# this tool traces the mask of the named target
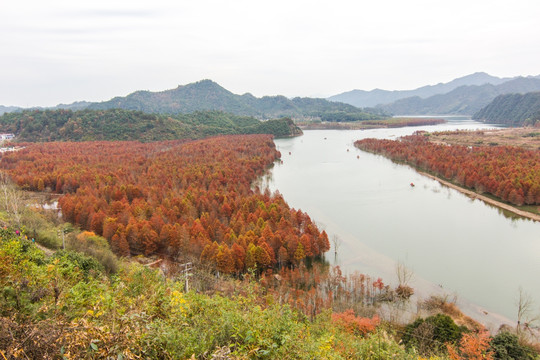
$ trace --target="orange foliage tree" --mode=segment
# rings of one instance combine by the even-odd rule
[[[362,318],[354,315],[354,312],[351,308],[341,313],[332,313],[332,321],[342,327],[348,332],[353,334],[362,336],[374,331],[380,321],[378,316],[375,315],[373,318]]]
[[[493,360],[493,355],[490,349],[490,334],[486,331],[482,331],[476,334],[465,334],[463,335],[458,348],[448,343],[447,348],[449,355],[452,360]]]

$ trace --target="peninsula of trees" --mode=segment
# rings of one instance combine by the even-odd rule
[[[404,162],[417,168],[481,193],[488,193],[511,204],[519,206],[540,204],[540,155],[538,151],[509,146],[469,146],[437,144],[431,142],[422,134],[416,134],[396,140],[365,139],[355,142],[355,146],[363,150],[384,155],[395,161]]]
[[[192,142],[175,141],[150,143],[120,142],[49,143],[30,145],[21,151],[3,156],[0,164],[21,188],[37,191],[48,189],[65,195],[60,199],[63,216],[68,221],[107,239],[115,252],[122,255],[139,254],[191,254],[215,265],[223,273],[241,273],[250,268],[264,269],[296,263],[307,257],[319,257],[330,248],[326,233],[319,231],[306,214],[289,208],[280,196],[254,193],[250,185],[279,156],[269,135],[220,137]]]

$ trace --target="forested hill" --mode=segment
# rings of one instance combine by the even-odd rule
[[[116,97],[108,101],[90,104],[87,109],[103,109],[120,108],[130,110],[137,110],[149,113],[176,114],[205,110],[215,110],[245,116],[252,116],[265,119],[284,117],[292,117],[296,118],[315,117],[330,121],[370,120],[382,118],[384,114],[382,110],[370,109],[360,109],[347,104],[331,102],[324,99],[304,98],[289,99],[283,96],[267,96],[258,98],[250,94],[236,95],[210,80],[203,80],[198,82],[178,87],[174,89],[160,92],[138,91],[124,97]]]
[[[259,133],[272,134],[277,137],[287,137],[301,134],[301,130],[297,128],[290,119],[269,120],[262,122],[252,117],[239,116],[216,111],[196,112],[189,114],[179,114],[172,116],[145,113],[138,111],[115,109],[108,110],[82,110],[78,111],[66,110],[29,110],[21,112],[9,113],[0,116],[0,132],[14,133],[19,141],[39,142],[44,141],[79,141],[102,140],[129,140],[152,141],[179,139],[197,139],[210,136],[225,134],[252,134]]]
[[[511,94],[501,95],[497,97],[489,104],[476,113],[472,118],[491,123],[503,124],[513,126],[540,126],[540,92],[533,92],[524,94]]]
[[[17,107],[10,106],[6,106],[0,105],[0,115],[1,115],[7,112],[19,111],[22,110],[21,108]]]

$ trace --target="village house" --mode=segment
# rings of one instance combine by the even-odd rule
[[[0,135],[0,141],[3,140],[10,140],[14,138],[15,136],[14,134],[10,133],[3,133],[1,134]]]

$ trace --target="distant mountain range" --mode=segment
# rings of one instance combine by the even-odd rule
[[[533,92],[525,94],[509,94],[497,96],[493,101],[474,115],[472,118],[486,122],[501,124],[512,126],[534,126],[540,123],[540,92]]]
[[[370,91],[355,90],[330,97],[329,100],[345,102],[357,106],[374,106],[387,112],[397,115],[429,114],[433,115],[442,114],[453,114],[472,115],[485,106],[498,95],[510,93],[524,93],[534,91],[540,91],[540,76],[505,78],[498,78],[485,73],[477,73],[456,79],[448,83],[426,86],[414,90],[398,91],[389,91],[377,89]]]
[[[453,90],[449,93],[437,95],[424,99],[417,97],[402,99],[390,104],[378,106],[382,109],[393,114],[415,114],[438,115],[449,114],[472,115],[488,104],[498,95],[514,93],[524,93],[536,91],[540,91],[540,79],[532,78],[517,78],[498,85],[487,84],[479,86],[463,86]]]
[[[10,106],[6,106],[0,105],[0,115],[1,115],[7,112],[11,112],[18,111],[22,110],[22,108]]]
[[[28,110],[53,110],[64,109],[77,111],[75,110],[81,110],[86,108],[92,103],[84,101],[78,101],[80,102],[75,102],[71,104],[60,104],[56,106],[52,107],[39,107],[25,108],[10,106],[6,106],[0,105],[0,115],[3,115],[4,113],[17,112]]]
[[[358,90],[353,90],[329,97],[327,100],[343,102],[359,107],[372,107],[383,104],[388,104],[404,98],[413,97],[427,98],[434,95],[447,93],[461,86],[468,85],[477,85],[490,84],[497,85],[511,79],[512,78],[501,78],[495,77],[483,72],[478,72],[451,81],[447,83],[440,83],[436,85],[428,85],[412,90],[396,90],[390,91],[386,90],[376,89],[370,91]]]
[[[81,102],[65,105],[61,104],[52,109],[62,109],[78,110],[87,109],[93,110],[120,109],[141,111],[147,113],[170,114],[185,114],[197,111],[220,111],[241,116],[251,116],[261,119],[266,119],[287,117],[300,118],[319,118],[326,121],[343,121],[376,120],[387,116],[381,109],[360,109],[348,104],[329,101],[325,99],[296,97],[292,99],[281,96],[267,96],[258,98],[248,93],[243,95],[236,95],[210,80],[203,80],[198,82],[180,86],[174,89],[159,92],[137,91],[124,97],[116,97],[108,101],[93,103]],[[11,108],[11,111],[21,110]]]
[[[102,102],[88,102],[82,101],[69,104],[61,104],[49,109],[67,109],[75,111],[84,109],[101,110],[116,108],[141,111],[147,113],[170,114],[185,114],[197,111],[220,111],[241,116],[251,116],[261,119],[288,117],[296,119],[320,119],[324,121],[348,121],[377,120],[391,115],[444,115],[448,114],[471,115],[476,113],[499,95],[540,91],[540,76],[505,78],[499,78],[480,72],[456,79],[446,83],[424,86],[414,90],[398,91],[390,91],[377,89],[370,91],[356,90],[333,96],[327,99],[297,97],[290,99],[283,96],[266,96],[258,98],[248,93],[241,95],[234,94],[211,80],[206,80],[179,86],[174,89],[157,92],[145,91],[137,91],[124,97],[118,97]],[[6,112],[21,111],[21,108],[0,106],[0,115]]]

